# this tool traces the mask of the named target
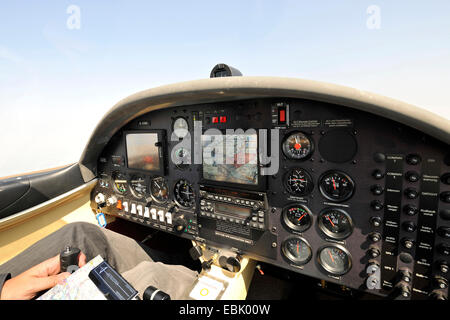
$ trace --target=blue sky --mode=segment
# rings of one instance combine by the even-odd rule
[[[450,119],[450,89],[450,1],[366,1],[362,0],[322,1],[120,1],[2,1],[0,8],[0,114],[3,132],[0,142],[2,150],[8,150],[8,156],[0,161],[0,176],[77,161],[93,129],[105,112],[117,101],[137,91],[164,84],[208,77],[210,69],[218,62],[225,62],[238,68],[246,75],[289,76],[331,82],[374,92],[417,105]],[[71,30],[66,26],[70,15],[66,11],[71,4],[80,7],[81,28]],[[380,10],[380,29],[370,30],[366,25],[369,15],[366,8],[375,4]],[[24,148],[34,155],[34,162],[23,156]]]

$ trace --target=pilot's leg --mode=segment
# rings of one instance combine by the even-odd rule
[[[98,255],[100,255],[120,273],[124,272],[134,267],[142,261],[153,261],[139,245],[136,241],[132,239],[89,223],[78,222],[67,225],[37,242],[7,262],[0,266],[0,274],[11,273],[12,278],[13,277],[48,259],[58,254],[68,245],[79,248],[86,256],[88,261]]]
[[[132,269],[122,274],[125,279],[138,291],[141,299],[143,298],[143,293],[148,286],[152,286],[170,295],[172,300],[188,299],[189,293],[199,273],[180,265],[169,265],[158,262],[143,261]]]

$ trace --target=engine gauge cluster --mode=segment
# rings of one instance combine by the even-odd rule
[[[336,202],[341,202],[349,199],[353,195],[354,191],[355,185],[353,181],[345,172],[333,170],[325,172],[320,178],[319,181],[319,189],[323,197],[329,200]]]
[[[282,244],[282,252],[284,256],[291,262],[297,265],[303,265],[310,261],[312,254],[312,250],[308,242],[304,239],[300,237],[292,237],[285,240]]]
[[[285,225],[290,229],[294,231],[300,232],[304,232],[311,226],[312,222],[312,216],[311,212],[305,205],[299,204],[293,204],[283,209],[282,216],[282,220]]]
[[[327,245],[319,249],[317,257],[319,265],[323,268],[326,272],[336,276],[344,275],[351,269],[352,263],[350,253],[343,246],[337,245]]]
[[[341,209],[331,208],[326,208],[319,213],[318,224],[319,228],[325,235],[329,237],[337,240],[341,240],[346,238],[352,234],[353,228],[353,223],[351,218],[349,214],[345,211]]]

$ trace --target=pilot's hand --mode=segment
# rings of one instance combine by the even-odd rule
[[[59,254],[33,267],[17,276],[10,279],[5,282],[1,291],[0,300],[28,300],[33,298],[40,292],[51,288],[58,284],[62,284],[66,278],[71,274],[67,272],[60,273],[60,265]],[[79,267],[86,265],[86,256],[82,253],[80,253],[79,260]]]

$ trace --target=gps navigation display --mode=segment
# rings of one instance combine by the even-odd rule
[[[239,134],[217,135],[202,135],[203,171],[203,178],[208,180],[231,183],[253,185],[258,185],[258,150],[257,133],[253,134]]]
[[[160,160],[159,149],[156,145],[158,141],[158,133],[141,133],[137,134],[126,134],[126,142],[128,165],[129,169],[135,169],[151,171],[156,171],[160,169]]]

